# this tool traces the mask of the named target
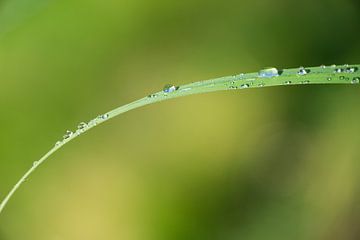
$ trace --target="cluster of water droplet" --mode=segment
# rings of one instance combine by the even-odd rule
[[[334,71],[334,73],[353,73],[357,71],[359,69],[356,67],[350,67],[346,66],[344,67],[336,68]]]
[[[63,136],[63,139],[56,142],[55,145],[56,147],[60,146],[65,142],[72,138],[81,134],[87,130],[89,128],[95,126],[101,122],[106,120],[109,118],[109,114],[102,114],[104,115],[99,115],[97,118],[93,119],[87,123],[83,122],[79,123],[75,132],[68,130],[67,130]]]

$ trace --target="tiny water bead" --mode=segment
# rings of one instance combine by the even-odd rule
[[[289,85],[293,83],[290,81],[285,81],[284,83],[285,85]]]
[[[342,73],[343,71],[343,69],[341,68],[336,68],[334,71],[334,73]]]
[[[305,67],[300,67],[298,73],[300,75],[305,75],[309,73],[311,71],[308,69],[303,68]]]
[[[56,147],[61,145],[62,143],[62,141],[57,141],[55,144]]]
[[[96,118],[100,120],[105,120],[109,118],[109,114],[102,114],[104,115],[100,115]]]
[[[69,138],[73,135],[73,132],[68,130],[67,130],[64,136],[63,137],[64,141],[65,140]]]
[[[259,77],[268,78],[275,77],[279,76],[279,72],[276,68],[270,67],[272,68],[266,68],[259,71],[259,74],[258,72]]]
[[[332,79],[333,78],[329,77],[328,76],[327,81],[331,81]]]
[[[149,97],[147,98],[154,98],[158,96],[155,94],[151,94],[147,96]]]
[[[38,161],[34,161],[33,163],[33,167],[37,167],[35,166],[39,165],[40,162]]]
[[[360,77],[354,77],[351,82],[353,84],[359,84],[360,82]]]
[[[251,86],[248,84],[243,84],[239,87],[242,89],[249,88]]]
[[[169,84],[168,84],[164,86],[163,91],[165,93],[171,93],[177,90],[177,87],[173,85]]]

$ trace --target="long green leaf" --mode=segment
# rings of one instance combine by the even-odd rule
[[[75,132],[67,131],[62,140],[58,141],[52,149],[48,152],[39,160],[34,162],[32,166],[21,178],[14,186],[6,196],[0,205],[0,213],[1,213],[13,195],[26,179],[43,163],[55,152],[72,140],[96,126],[105,122],[123,113],[146,105],[170,99],[196,94],[226,90],[231,90],[251,88],[256,88],[285,85],[323,84],[359,84],[360,80],[360,65],[326,66],[317,67],[285,69],[280,71],[274,68],[269,68],[253,73],[241,74],[191,83],[179,86],[178,87],[169,85],[164,88],[164,90],[150,95],[128,104],[117,108],[99,116],[86,123],[80,123]]]

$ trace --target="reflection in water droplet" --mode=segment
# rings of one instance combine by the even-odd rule
[[[339,68],[338,68],[334,70],[334,73],[339,73],[343,72],[343,69]]]
[[[354,77],[351,82],[353,84],[359,84],[360,82],[360,77]]]
[[[275,77],[279,76],[279,71],[275,68],[268,68],[260,70],[258,74],[260,78],[261,77],[268,78]]]
[[[165,93],[170,93],[175,91],[178,89],[173,85],[168,84],[164,86],[163,91]]]
[[[239,87],[242,89],[249,88],[251,86],[248,84],[243,84]]]

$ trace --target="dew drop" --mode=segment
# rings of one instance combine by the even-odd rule
[[[326,67],[326,65],[321,65],[320,68],[325,69]]]
[[[248,84],[243,84],[239,87],[242,89],[249,88],[251,86]]]
[[[263,82],[259,83],[258,87],[259,86],[260,87],[264,87],[265,85]]]
[[[158,96],[155,94],[151,94],[147,96],[149,97],[147,98],[154,98]]]
[[[334,71],[334,73],[342,73],[343,71],[343,69],[341,68],[336,68]]]
[[[350,68],[346,68],[345,71],[345,72],[349,73],[353,73],[357,71],[359,69],[356,67],[348,67]]]
[[[303,68],[305,67],[300,67],[298,73],[300,75],[305,75],[309,73],[311,71],[308,69]]]
[[[237,89],[237,87],[235,86],[229,86],[229,89]]]
[[[268,78],[275,77],[279,76],[279,71],[275,68],[271,67],[273,68],[268,68],[260,70],[258,74],[260,76],[258,77]]]
[[[88,123],[82,122],[80,124],[79,122],[78,128],[77,126],[78,130],[82,131],[86,128],[87,128],[88,125],[86,124]]]
[[[352,79],[351,83],[354,84],[359,84],[360,82],[360,77],[356,77]]]
[[[62,141],[57,141],[55,144],[56,147],[61,145],[62,143]]]
[[[73,132],[68,130],[67,130],[64,136],[63,137],[64,141],[65,140],[69,138],[73,135]]]
[[[293,82],[289,81],[285,81],[284,83],[285,85],[289,85]]]
[[[104,120],[108,119],[109,115],[110,114],[105,114],[98,116],[98,119],[103,120]]]
[[[333,79],[330,77],[328,77],[327,80],[330,81]]]
[[[177,90],[177,87],[173,86],[175,85],[168,84],[164,86],[163,91],[165,93],[169,93],[173,92]]]
[[[39,165],[39,161],[34,161],[33,163],[33,167],[37,167],[35,166]]]

